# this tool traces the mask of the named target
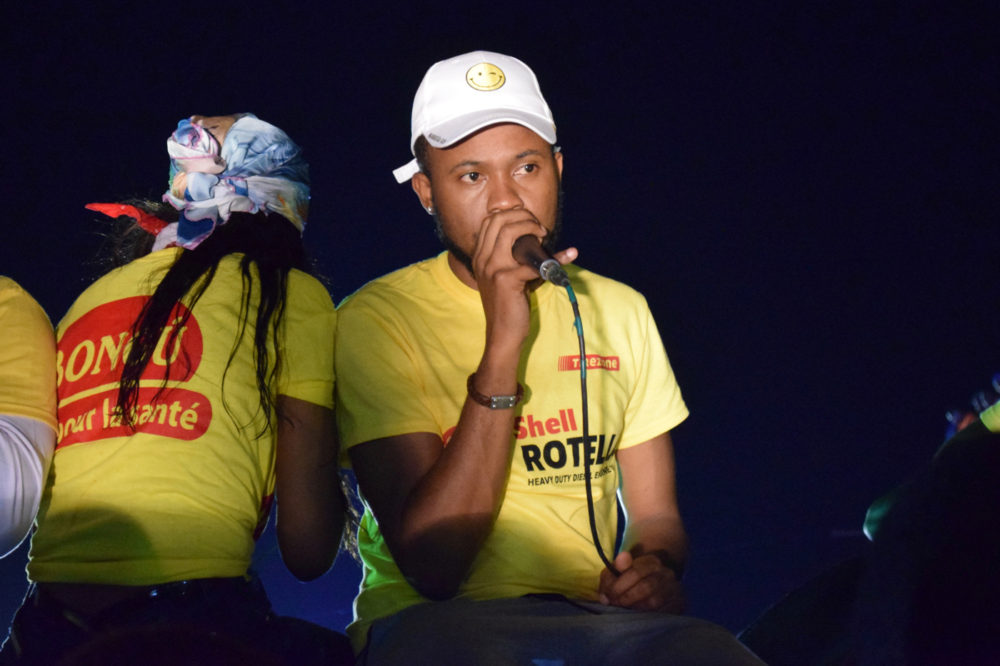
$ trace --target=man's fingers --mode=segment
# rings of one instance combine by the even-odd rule
[[[576,260],[579,254],[577,248],[572,247],[553,253],[553,256],[560,264],[565,265],[571,263]]]

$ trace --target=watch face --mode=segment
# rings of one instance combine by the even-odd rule
[[[514,407],[518,401],[518,396],[492,396],[490,399],[490,403],[489,407],[492,409],[508,409]]]
[[[490,409],[509,409],[514,407],[520,402],[523,397],[524,391],[523,387],[519,382],[517,385],[517,393],[513,395],[487,396],[476,390],[474,383],[475,373],[472,373],[467,380],[467,391],[470,398],[475,402]]]

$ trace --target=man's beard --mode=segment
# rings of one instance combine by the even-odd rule
[[[472,265],[472,258],[457,246],[455,242],[445,233],[437,208],[433,206],[433,216],[435,224],[435,233],[446,249],[463,265],[468,269],[471,275],[475,278],[475,272]],[[548,233],[541,241],[542,248],[551,255],[556,251],[562,228],[563,198],[563,192],[560,186],[557,196],[557,204],[553,228]]]

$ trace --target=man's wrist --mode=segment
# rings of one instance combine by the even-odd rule
[[[475,385],[476,373],[472,373],[468,378],[467,383],[467,390],[469,398],[480,405],[496,410],[501,409],[509,409],[514,407],[522,400],[524,391],[523,386],[519,383],[516,384],[516,392],[512,394],[488,395],[480,392]]]
[[[682,563],[677,560],[665,549],[658,549],[647,551],[641,554],[651,555],[657,557],[665,568],[672,570],[677,580],[681,581],[684,571],[684,567]]]

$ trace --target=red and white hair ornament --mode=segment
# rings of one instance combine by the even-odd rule
[[[154,235],[158,234],[170,223],[133,205],[117,203],[90,203],[85,206],[86,209],[98,212],[110,217],[116,217],[125,216],[133,218],[140,227],[149,233]]]

